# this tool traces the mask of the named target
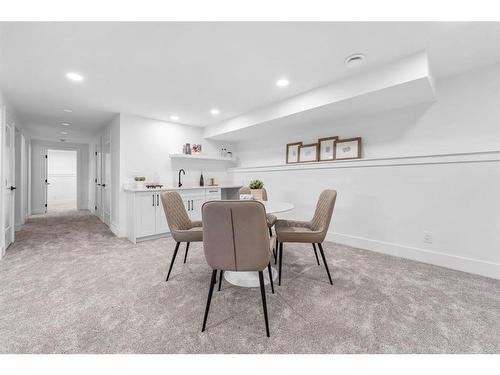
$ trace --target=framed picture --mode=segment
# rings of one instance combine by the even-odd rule
[[[292,163],[298,163],[299,161],[299,148],[302,144],[302,142],[295,142],[297,143],[293,143],[287,144],[286,149],[286,162],[287,164]]]
[[[338,139],[337,135],[334,137],[322,138],[318,139],[318,144],[319,148],[318,157],[319,161],[322,161],[335,160],[336,155],[335,144]]]
[[[315,144],[301,145],[299,147],[299,162],[314,162],[318,160],[318,145],[316,142]]]
[[[346,159],[354,159],[361,158],[361,137],[356,137],[358,138],[354,138],[339,140],[337,140],[335,144],[335,152],[337,160]]]

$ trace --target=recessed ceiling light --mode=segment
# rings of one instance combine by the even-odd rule
[[[68,133],[69,132],[63,131],[61,131],[60,134],[67,135]]]
[[[70,126],[70,123],[65,122],[61,122],[61,125],[64,126]]]
[[[211,109],[210,113],[213,115],[218,115],[220,114],[220,110],[216,108],[212,108],[214,109]]]
[[[178,119],[180,118],[176,115],[172,115],[171,117],[170,115],[170,119],[174,121],[180,120]]]
[[[281,87],[285,87],[289,85],[289,80],[284,78],[280,79],[276,81],[276,86]]]
[[[68,113],[72,113],[74,111],[70,109],[63,109],[64,112]]]
[[[363,54],[361,54],[357,53],[359,54],[354,54],[347,57],[345,61],[346,66],[349,68],[357,66],[361,64],[365,57],[365,55]]]
[[[74,72],[68,72],[66,75],[67,78],[73,81],[80,82],[84,80],[83,76],[78,73]]]

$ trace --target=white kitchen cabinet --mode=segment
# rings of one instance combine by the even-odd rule
[[[157,194],[158,198],[158,203],[156,211],[156,233],[159,234],[168,233],[169,229],[161,199],[160,193]]]
[[[128,237],[131,241],[136,242],[137,238],[140,238],[169,233],[169,231],[160,196],[161,192],[155,192],[143,192],[134,194],[129,197],[128,208],[129,212],[128,227]]]
[[[156,213],[157,209],[156,202],[157,193],[141,193],[136,195],[136,214],[135,216],[136,220],[137,236],[139,237],[148,236],[156,234]]]
[[[181,191],[180,194],[182,198],[186,208],[186,210],[191,220],[198,221],[202,219],[201,210],[202,206],[205,201],[206,194],[204,189],[192,189],[194,190]]]

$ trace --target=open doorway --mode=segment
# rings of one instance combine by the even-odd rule
[[[77,210],[77,151],[73,150],[47,149],[46,168],[46,211],[51,212]]]

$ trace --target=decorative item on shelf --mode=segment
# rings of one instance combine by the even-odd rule
[[[191,147],[189,143],[186,143],[183,147],[183,153],[189,155],[191,154]]]
[[[163,186],[163,184],[155,183],[146,183],[146,185],[145,185],[147,189],[153,189],[162,188]]]
[[[134,179],[136,183],[136,188],[139,189],[143,189],[145,186],[145,177],[139,176],[135,177],[134,178]]]
[[[218,186],[218,184],[216,183],[214,178],[210,178],[209,180],[209,184],[206,186]]]
[[[319,150],[318,154],[319,154],[318,160],[321,161],[326,161],[335,160],[336,155],[335,150],[335,143],[338,139],[337,135],[332,137],[322,138],[318,139]]]
[[[336,160],[355,159],[361,158],[362,145],[361,144],[361,137],[354,138],[344,139],[340,140],[340,139],[335,142],[335,148]]]
[[[220,157],[223,158],[227,158],[228,156],[228,152],[226,148],[221,148],[220,153]]]
[[[242,200],[255,200],[255,197],[251,194],[240,194],[239,199]]]
[[[230,151],[227,152],[227,157],[230,158],[234,157],[233,156],[232,152]]]
[[[193,144],[192,149],[191,155],[192,154],[193,155],[197,155],[201,154],[202,148],[201,144]]]
[[[286,149],[286,163],[289,164],[294,163],[298,163],[299,161],[299,148],[302,144],[302,142],[297,142],[293,143],[287,144]]]
[[[319,144],[315,143],[314,144],[302,145],[299,146],[299,162],[316,162],[318,159],[318,145]]]
[[[262,181],[258,180],[254,180],[250,182],[249,187],[250,187],[252,196],[257,200],[263,201],[263,196],[262,189],[264,185]]]
[[[199,184],[199,186],[204,186],[204,180],[203,173],[201,173]]]

